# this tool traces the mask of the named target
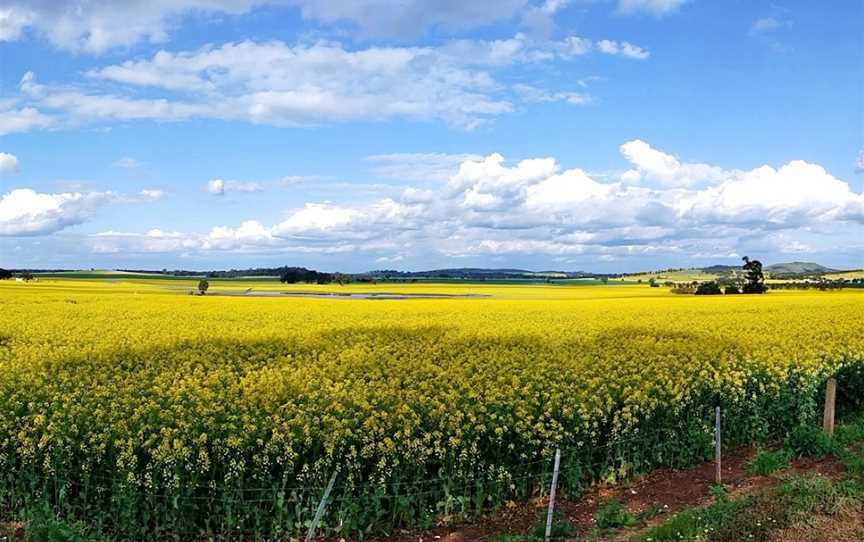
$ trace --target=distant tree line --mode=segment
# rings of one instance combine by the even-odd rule
[[[16,276],[26,281],[34,280],[34,275],[29,271],[16,271],[0,268],[0,280],[7,280],[11,279]]]

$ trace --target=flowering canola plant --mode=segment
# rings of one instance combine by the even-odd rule
[[[562,486],[572,493],[598,478],[611,481],[658,465],[680,465],[704,459],[710,450],[713,407],[722,405],[728,444],[764,441],[816,417],[820,389],[828,375],[840,376],[841,401],[862,394],[864,291],[819,292],[775,291],[763,296],[684,297],[642,285],[584,286],[429,284],[278,287],[299,290],[482,294],[484,298],[371,300],[178,295],[193,284],[145,280],[60,280],[0,284],[0,514],[12,518],[46,499],[59,513],[97,525],[121,538],[191,536],[231,537],[248,532],[267,539],[295,533],[305,528],[332,473],[338,478],[322,529],[349,536],[458,518],[534,493],[545,483],[549,456],[557,446],[564,450]],[[273,283],[211,281],[211,293],[258,287],[276,289]]]

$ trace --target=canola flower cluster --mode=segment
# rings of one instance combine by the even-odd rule
[[[36,284],[2,284],[0,292],[0,513],[11,518],[44,499],[62,514],[88,522],[122,538],[229,537],[245,533],[272,539],[307,527],[326,481],[336,472],[338,481],[322,529],[348,537],[462,517],[537,491],[555,447],[566,449],[563,490],[572,492],[597,479],[613,480],[659,465],[685,464],[705,458],[710,451],[713,407],[724,406],[727,443],[760,442],[815,419],[821,387],[828,375],[840,374],[841,406],[864,393],[864,292],[773,292],[764,296],[682,297],[645,286],[482,286],[460,285],[352,286],[342,288],[488,294],[482,298],[391,300],[252,298],[180,295],[154,281],[126,282],[44,280]],[[211,282],[212,293],[238,287]]]

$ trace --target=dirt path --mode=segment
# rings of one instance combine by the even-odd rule
[[[620,531],[604,540],[624,540],[666,520],[670,515],[685,509],[705,505],[711,502],[710,488],[714,483],[715,467],[712,461],[688,469],[660,469],[629,483],[612,487],[596,486],[578,499],[559,498],[556,507],[562,517],[575,525],[581,533],[586,533],[595,527],[594,515],[600,505],[612,499],[620,501],[628,511],[635,515],[651,509],[660,511],[655,517],[640,527]],[[372,542],[479,542],[492,540],[504,533],[523,534],[528,533],[546,511],[547,502],[543,497],[520,503],[513,503],[499,512],[466,524],[439,527],[424,531],[400,531],[391,535],[372,538]],[[751,476],[746,473],[746,465],[757,451],[752,448],[743,448],[725,453],[722,473],[725,486],[731,497],[771,487],[777,482],[777,476]],[[808,471],[827,476],[834,476],[842,470],[842,465],[834,458],[816,460],[807,459],[795,461],[785,472]]]

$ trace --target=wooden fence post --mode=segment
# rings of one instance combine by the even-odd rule
[[[722,470],[721,445],[722,441],[721,436],[721,407],[717,405],[715,412],[715,460],[716,464],[715,483],[718,485],[722,485]]]
[[[305,542],[313,542],[315,531],[326,506],[327,501],[332,490],[337,476],[338,471],[334,471],[325,490],[324,494],[317,508],[311,524],[305,538]]]
[[[548,509],[546,523],[545,535],[544,542],[550,542],[556,492],[560,461],[560,448],[556,448],[552,480],[550,492]]]
[[[837,382],[835,377],[831,377],[827,380],[826,387],[823,421],[823,430],[829,437],[833,436],[835,419],[835,410],[836,396]]]

